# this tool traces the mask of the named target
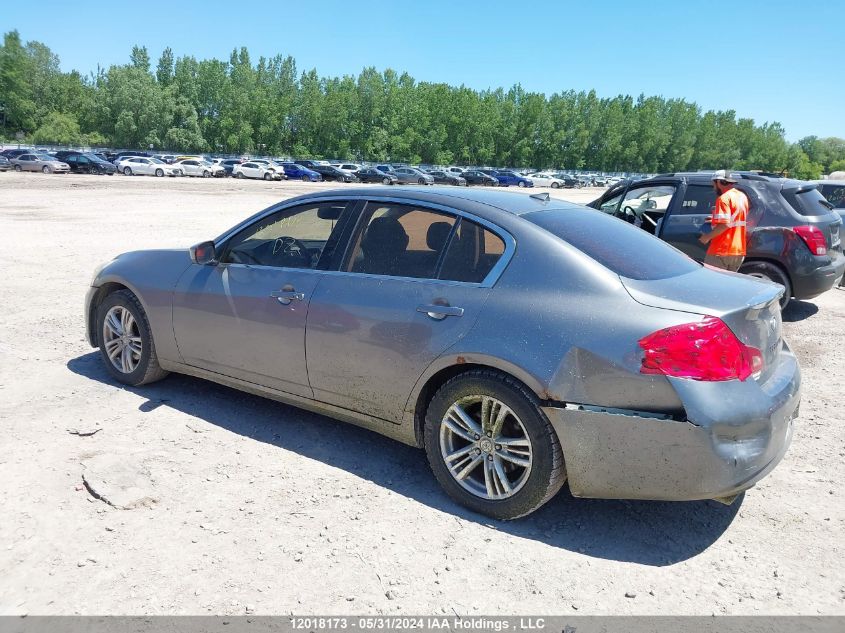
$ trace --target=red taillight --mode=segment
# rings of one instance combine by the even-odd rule
[[[795,226],[792,230],[802,238],[813,255],[825,255],[827,251],[826,241],[823,233],[818,227],[812,226]]]
[[[764,363],[759,349],[742,344],[720,318],[707,316],[702,321],[669,327],[643,337],[637,342],[645,352],[640,371],[645,374],[657,374],[706,381],[722,381],[736,379],[743,381],[762,370]]]

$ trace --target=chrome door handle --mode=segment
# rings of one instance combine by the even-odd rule
[[[305,299],[305,295],[301,292],[283,290],[281,291],[274,291],[270,293],[270,296],[276,298],[278,302],[284,305],[289,305],[293,300],[297,300],[301,301]]]
[[[431,318],[437,320],[442,320],[449,316],[461,317],[465,313],[463,308],[444,305],[432,304],[417,306],[416,311],[427,314]]]

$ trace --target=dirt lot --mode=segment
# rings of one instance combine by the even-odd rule
[[[493,523],[457,508],[439,489],[420,452],[351,426],[192,378],[174,376],[144,389],[126,389],[112,382],[84,338],[81,304],[94,268],[122,251],[155,247],[183,247],[213,237],[242,218],[278,200],[326,185],[1,173],[0,178],[0,229],[6,254],[0,292],[6,307],[0,314],[0,479],[3,483],[0,523],[0,614],[376,613],[743,614],[845,614],[845,503],[845,429],[840,382],[845,371],[845,292],[835,291],[791,307],[785,315],[787,337],[802,361],[805,383],[803,405],[792,447],[776,471],[730,507],[711,502],[675,503],[577,500],[565,491],[532,517],[512,523]],[[82,477],[134,482],[133,509],[118,509],[91,497]],[[553,193],[579,202],[594,198],[596,189]]]

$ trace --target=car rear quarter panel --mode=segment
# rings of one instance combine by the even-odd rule
[[[96,287],[101,287],[107,284],[119,284],[128,288],[137,296],[147,315],[155,342],[157,355],[165,361],[182,362],[174,337],[172,325],[172,299],[173,289],[179,277],[191,264],[188,250],[155,250],[153,251],[139,251],[122,254],[104,267],[92,284]],[[88,326],[91,327],[96,314],[96,305],[89,305],[88,310],[90,318]],[[101,300],[103,293],[93,293],[92,301]]]

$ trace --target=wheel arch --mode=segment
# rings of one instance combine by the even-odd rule
[[[137,289],[122,279],[112,278],[104,281],[92,295],[88,309],[88,331],[90,332],[89,341],[93,347],[99,347],[99,341],[98,330],[96,322],[97,312],[101,303],[110,295],[120,290],[128,290],[133,293],[141,304],[145,312],[149,313],[148,307],[142,296]]]
[[[441,386],[458,375],[476,370],[492,370],[503,374],[523,385],[528,390],[533,393],[542,401],[549,401],[548,394],[541,381],[516,365],[493,357],[470,355],[459,355],[444,359],[435,367],[430,367],[426,375],[419,380],[409,400],[410,409],[413,425],[413,433],[417,446],[422,447],[426,408],[431,399]]]
[[[771,265],[779,269],[785,276],[794,292],[794,283],[791,275],[787,267],[777,260],[764,257],[754,256],[750,257],[746,257],[743,261],[742,266],[740,266],[740,273],[743,266],[753,263],[763,263]]]

